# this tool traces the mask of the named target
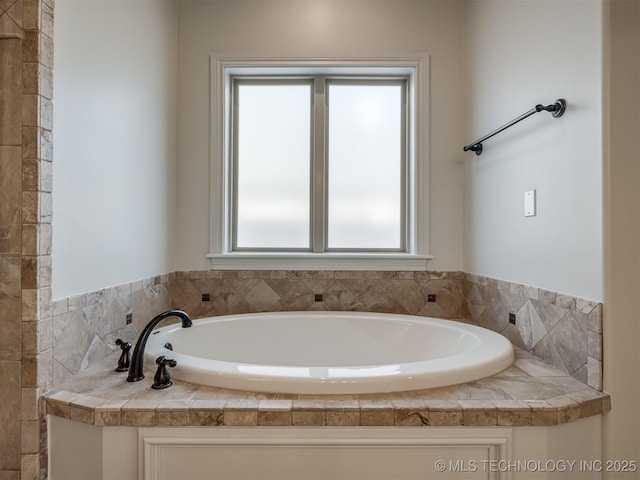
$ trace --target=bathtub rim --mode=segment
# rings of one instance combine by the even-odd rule
[[[470,352],[423,361],[398,363],[399,370],[385,374],[380,373],[389,365],[376,365],[332,367],[359,371],[381,368],[376,376],[343,376],[331,378],[327,375],[317,375],[318,370],[329,367],[314,367],[316,374],[308,377],[286,376],[280,374],[292,368],[269,365],[259,365],[257,369],[255,364],[206,359],[168,350],[161,345],[164,341],[161,333],[182,329],[178,323],[154,330],[149,340],[145,354],[147,365],[151,364],[158,355],[170,356],[178,361],[178,365],[171,371],[173,377],[182,381],[196,384],[243,391],[290,394],[328,395],[385,393],[428,389],[460,384],[492,376],[513,365],[515,358],[513,346],[506,337],[489,329],[457,320],[403,314],[372,312],[333,311],[286,311],[233,314],[195,319],[193,329],[206,322],[232,321],[238,317],[247,319],[253,316],[268,317],[322,315],[385,319],[394,319],[419,323],[434,324],[448,328],[460,329],[480,337],[486,347],[481,351],[477,348]],[[215,374],[211,368],[212,364],[216,365]]]

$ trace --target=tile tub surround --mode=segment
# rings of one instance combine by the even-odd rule
[[[43,403],[48,414],[88,424],[100,426],[319,426],[396,426],[417,427],[440,426],[548,426],[566,423],[582,418],[607,413],[610,409],[610,397],[589,387],[563,372],[546,364],[533,355],[521,349],[516,349],[517,359],[514,365],[495,376],[460,385],[419,391],[361,395],[298,395],[243,392],[196,385],[178,381],[170,388],[158,391],[150,388],[153,371],[148,371],[146,380],[133,383],[126,382],[126,374],[113,371],[118,355],[114,354],[76,376],[45,396]]]
[[[494,279],[466,273],[463,280],[464,316],[472,323],[485,327],[503,334],[515,345],[527,350],[565,373],[598,390],[602,390],[602,304],[589,300],[543,289]],[[516,318],[515,324],[509,323],[509,313],[515,314]]]
[[[59,300],[53,302],[53,318],[51,335],[53,340],[53,385],[58,385],[119,349],[115,343],[116,339],[121,338],[134,344],[145,325],[156,315],[177,306],[171,300],[168,289],[169,275],[162,275]],[[132,323],[126,324],[127,314],[132,314]],[[169,319],[164,325],[175,320]]]
[[[320,310],[386,312],[466,320],[504,334],[516,345],[538,356],[567,374],[600,391],[601,387],[602,304],[545,290],[459,272],[304,271],[211,271],[174,272],[56,301],[53,306],[54,382],[56,386],[113,352],[116,348],[115,339],[120,337],[133,343],[144,326],[153,316],[171,308],[181,308],[195,318],[229,314],[269,311]],[[133,323],[127,327],[124,320],[127,313],[133,314]],[[516,313],[516,325],[508,323],[509,313]],[[210,302],[202,301],[202,294],[210,294]],[[436,295],[436,302],[428,302],[428,295]],[[316,301],[316,294],[322,294],[322,301]]]
[[[461,292],[462,276],[457,272],[414,272],[240,271],[195,271],[166,274],[54,301],[51,337],[53,341],[53,381],[56,386],[109,355],[116,349],[115,340],[119,337],[134,344],[141,330],[155,315],[172,308],[181,308],[195,318],[227,314],[273,311],[314,310],[348,310],[390,312],[457,319],[461,318],[463,309]],[[427,295],[436,293],[437,302],[427,302]],[[202,302],[202,294],[209,294],[212,301]],[[133,322],[127,326],[125,319],[130,312]],[[323,302],[316,302],[315,294],[323,294]],[[176,319],[170,318],[163,324],[174,323]]]

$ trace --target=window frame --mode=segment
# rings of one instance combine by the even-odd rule
[[[214,269],[293,270],[303,269],[326,270],[426,270],[427,261],[432,258],[428,251],[428,101],[428,56],[389,58],[325,58],[319,59],[231,57],[213,54],[211,58],[210,160],[211,164],[210,231],[210,252],[208,256]],[[402,219],[404,223],[403,250],[359,249],[327,249],[326,180],[322,205],[311,203],[311,250],[272,249],[258,250],[234,250],[234,239],[231,232],[233,192],[233,169],[237,162],[228,160],[234,153],[229,133],[233,120],[233,78],[273,78],[274,75],[323,78],[312,91],[312,116],[312,137],[317,134],[318,115],[325,122],[329,120],[324,111],[325,91],[321,92],[322,101],[318,102],[317,86],[321,82],[323,91],[328,81],[342,81],[370,79],[381,80],[386,76],[390,79],[407,78],[407,84],[404,90],[409,108],[404,112],[405,134],[410,138],[403,158],[405,198]],[[324,141],[313,144],[311,169],[325,168],[326,135]],[[313,226],[319,215],[325,224],[321,232]],[[324,235],[320,242],[313,236]],[[321,157],[321,162],[314,161],[313,157]],[[327,132],[327,125],[323,124],[322,131]],[[317,192],[311,195],[316,199]]]

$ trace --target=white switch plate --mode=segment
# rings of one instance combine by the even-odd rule
[[[531,190],[524,193],[524,217],[536,216],[536,190]]]

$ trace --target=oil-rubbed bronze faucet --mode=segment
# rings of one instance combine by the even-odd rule
[[[180,318],[182,322],[182,328],[187,328],[192,326],[192,322],[188,314],[180,310],[170,310],[158,315],[149,322],[144,329],[138,339],[134,349],[127,379],[128,382],[134,382],[144,379],[143,366],[143,362],[144,352],[148,338],[154,328],[163,320],[171,316],[176,316]]]
[[[158,366],[156,373],[154,377],[154,382],[151,388],[154,389],[164,389],[170,387],[172,383],[167,367],[174,367],[177,365],[177,361],[173,359],[169,359],[162,355],[156,358],[156,363]]]
[[[119,338],[114,343],[121,348],[121,354],[118,361],[118,365],[115,371],[120,372],[124,372],[129,370],[131,357],[130,350],[132,346],[130,342],[126,342]]]

